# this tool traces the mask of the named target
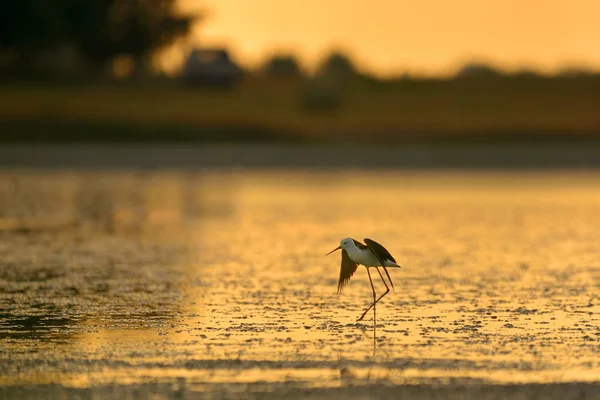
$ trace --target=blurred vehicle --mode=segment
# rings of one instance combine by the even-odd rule
[[[212,49],[207,48],[205,49],[195,49],[191,51],[185,63],[183,70],[183,78],[185,83],[190,86],[199,87],[213,87],[230,88],[236,85],[242,77],[243,73],[242,69],[234,62],[230,58],[227,50],[218,48]]]

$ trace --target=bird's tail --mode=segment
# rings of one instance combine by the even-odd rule
[[[387,260],[385,262],[385,267],[390,268],[403,268],[400,265],[394,262]]]

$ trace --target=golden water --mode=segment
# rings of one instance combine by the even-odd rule
[[[267,391],[277,387],[326,388],[384,382],[391,384],[434,382],[538,383],[600,380],[600,174],[577,172],[408,172],[176,171],[3,171],[0,177],[0,386],[56,383],[69,387],[166,382],[203,392],[260,383]],[[324,256],[346,236],[360,240],[369,236],[386,246],[404,268],[390,271],[396,288],[377,305],[377,350],[373,356],[372,312],[358,324],[356,319],[373,298],[365,269],[361,266],[341,295],[336,295],[340,254]]]

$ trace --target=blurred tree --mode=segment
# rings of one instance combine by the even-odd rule
[[[266,62],[263,68],[264,71],[268,77],[279,78],[289,78],[294,79],[299,78],[303,75],[296,58],[290,55],[278,55],[274,56]]]
[[[29,0],[27,1],[4,1],[0,7],[0,52],[11,55],[17,60],[28,60],[35,53],[41,50],[54,47],[65,38],[65,29],[63,16],[59,8],[47,0]]]
[[[353,63],[350,58],[340,52],[333,52],[326,58],[318,68],[318,75],[327,76],[333,76],[343,78],[354,77],[357,73]]]
[[[175,10],[176,0],[15,0],[3,2],[0,8],[0,53],[29,54],[64,45],[74,46],[83,59],[98,67],[103,67],[115,57],[127,55],[136,60],[140,60],[158,50],[172,44],[179,38],[186,36],[190,32],[191,24],[199,17],[195,15],[178,15]]]
[[[64,11],[68,22],[69,36],[83,57],[94,65],[103,66],[117,56],[128,55],[138,61],[157,50],[172,44],[175,40],[188,34],[192,23],[198,17],[189,15],[176,15],[174,11],[176,0],[60,0],[66,4]]]

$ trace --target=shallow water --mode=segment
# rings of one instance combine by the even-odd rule
[[[353,386],[437,383],[496,384],[591,382],[600,381],[600,263],[597,252],[600,238],[600,172],[451,172],[335,171],[325,172],[215,171],[28,171],[0,172],[0,386],[58,384],[68,388],[90,388],[114,385],[167,384],[178,390],[205,393],[273,392],[282,389],[326,389]],[[390,271],[396,288],[377,305],[376,351],[373,355],[372,312],[360,323],[355,320],[373,299],[366,271],[361,266],[341,295],[336,294],[340,254],[325,256],[346,235],[359,240],[369,236],[386,246],[404,268]]]

